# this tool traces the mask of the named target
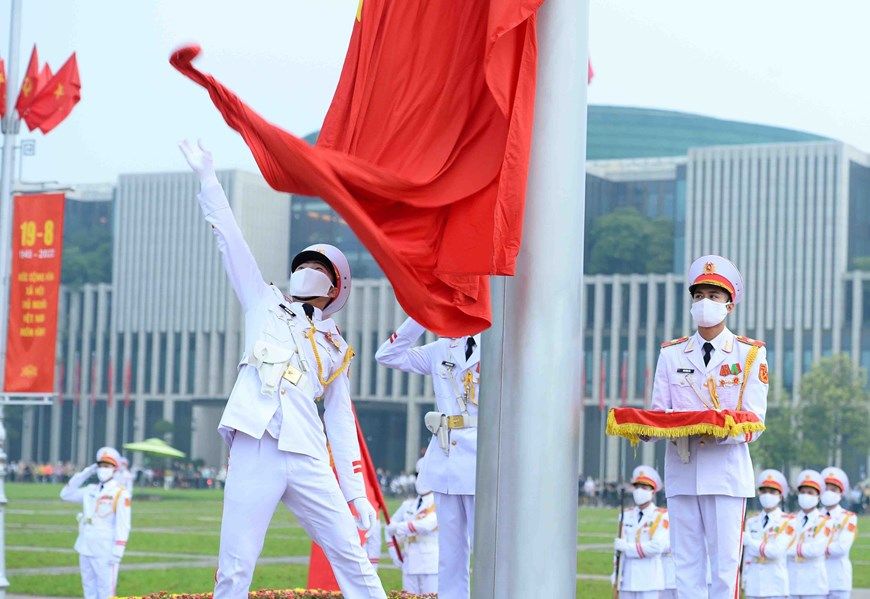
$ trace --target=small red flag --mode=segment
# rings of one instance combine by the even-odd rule
[[[130,393],[131,373],[131,366],[129,360],[125,364],[123,380],[123,401],[125,409],[130,407],[131,401]]]
[[[45,63],[39,73],[37,79],[36,92],[37,96],[41,90],[45,88],[46,84],[50,81],[53,76],[50,66],[46,63]]]
[[[113,405],[114,393],[114,357],[110,357],[108,368],[108,374],[107,397],[107,407],[111,407]]]
[[[16,103],[16,108],[20,116],[23,115],[36,96],[39,76],[38,53],[36,45],[34,45],[26,72],[20,88],[18,97]]]
[[[5,68],[5,64],[2,58],[0,58],[0,118],[5,117],[6,108],[7,86]]]
[[[56,74],[48,81],[25,110],[21,116],[31,131],[38,127],[46,135],[68,116],[81,97],[80,92],[81,86],[75,52]]]

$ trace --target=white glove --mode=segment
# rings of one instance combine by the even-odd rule
[[[89,465],[82,470],[82,474],[86,474],[90,476],[95,474],[98,468],[98,464],[94,463],[90,465]]]
[[[357,526],[360,530],[368,531],[372,526],[377,518],[377,513],[366,497],[359,497],[352,500],[352,504],[357,512],[357,516],[355,518]]]
[[[179,147],[193,171],[196,173],[200,180],[202,189],[217,182],[212,154],[203,145],[202,140],[198,140],[197,146],[192,145],[189,140],[184,140],[179,143]]]
[[[614,550],[620,552],[625,553],[629,547],[628,542],[623,539],[619,538],[614,538]]]

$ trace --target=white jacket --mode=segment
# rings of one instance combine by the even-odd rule
[[[105,483],[95,483],[82,487],[83,483],[95,472],[95,468],[89,467],[73,476],[60,492],[61,500],[82,504],[82,512],[78,515],[79,525],[79,532],[74,548],[81,555],[105,559],[113,559],[120,562],[125,550],[131,527],[131,499],[129,493],[115,480],[111,479]]]
[[[665,589],[665,577],[662,554],[670,549],[669,522],[667,509],[650,504],[641,512],[636,506],[624,512],[621,538],[628,542],[628,549],[624,552],[620,564],[621,574],[620,591],[652,591]]]
[[[791,515],[789,534],[794,535],[787,551],[790,594],[798,596],[809,595],[828,595],[829,587],[825,562],[825,554],[831,535],[829,519],[820,513],[817,508],[806,515],[803,510]]]
[[[742,409],[756,414],[763,423],[766,413],[768,389],[766,351],[761,345],[755,350],[756,356],[747,373],[747,357],[757,342],[736,336],[726,328],[711,342],[714,347],[708,366],[703,365],[703,340],[697,332],[690,337],[662,344],[655,374],[651,405],[652,410],[697,411],[711,409],[712,401],[706,384],[708,379],[712,379],[722,409],[736,409],[741,388],[744,387]],[[695,436],[689,439],[690,458],[688,463],[682,463],[673,442],[667,442],[665,461],[665,488],[667,497],[682,495],[721,495],[746,498],[755,496],[755,481],[748,443],[757,439],[761,433],[712,441]],[[731,375],[731,367],[740,372]]]
[[[431,343],[418,347],[412,347],[426,330],[413,319],[408,318],[387,341],[382,344],[376,353],[376,359],[380,364],[407,372],[432,376],[437,410],[449,416],[462,414],[458,397],[463,391],[464,379],[469,374],[472,378],[475,398],[479,397],[480,337],[475,335],[476,344],[470,357],[466,361],[465,348],[467,337],[457,338],[441,338]],[[420,475],[420,486],[443,494],[462,495],[471,495],[475,494],[477,433],[477,428],[451,429],[448,455],[442,450],[436,437],[432,437],[426,452]],[[467,406],[468,415],[477,418],[478,406],[469,402]]]
[[[346,369],[325,389],[318,379],[316,357],[320,356],[323,378],[328,379],[342,364],[348,347],[332,319],[320,320],[320,310],[315,311],[313,322],[317,356],[307,335],[312,324],[305,315],[300,303],[292,303],[275,287],[265,282],[236,222],[222,188],[216,184],[203,190],[197,197],[207,222],[212,225],[225,269],[244,312],[244,356],[218,428],[226,443],[230,446],[236,429],[259,440],[271,424],[281,428],[277,437],[279,449],[310,456],[329,464],[324,427],[325,423],[340,486],[347,501],[365,496],[360,453],[349,391],[349,381]],[[254,363],[265,341],[269,341],[282,360],[286,358],[303,376],[294,384],[283,378],[279,378],[279,387],[272,393],[263,395],[260,373]],[[324,420],[320,419],[316,402],[322,396],[324,403]]]
[[[838,505],[828,511],[829,521],[832,532],[826,551],[826,565],[830,591],[844,591],[852,589],[852,564],[849,557],[850,550],[857,532],[857,515]]]
[[[743,579],[745,595],[753,597],[780,597],[789,595],[789,584],[786,553],[793,538],[793,520],[778,508],[766,514],[762,512],[746,520],[744,538],[744,554]],[[769,517],[766,526],[764,522],[765,514]]]
[[[435,509],[434,497],[432,493],[427,493],[404,501],[393,515],[390,522],[398,524],[396,536],[402,550],[404,560],[401,564],[401,568],[404,573],[411,575],[419,575],[438,574],[439,550],[437,528],[437,515]],[[393,556],[392,540],[388,537],[387,542]]]

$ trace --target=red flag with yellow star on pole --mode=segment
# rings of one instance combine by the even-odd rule
[[[36,45],[34,45],[32,51],[26,72],[20,88],[15,108],[21,116],[23,113],[32,102],[36,95],[39,75],[38,54]]]
[[[79,102],[81,85],[75,52],[39,92],[21,116],[31,131],[38,127],[45,135],[53,129],[69,115],[75,105]]]
[[[489,274],[513,275],[520,245],[534,105],[536,64],[536,12],[544,0],[500,0],[401,2],[390,0],[367,0],[360,2],[340,80],[315,147],[262,118],[213,77],[192,66],[201,49],[194,45],[177,50],[169,60],[180,72],[205,88],[228,124],[243,136],[268,183],[277,190],[321,197],[343,217],[386,273],[404,310],[431,331],[450,337],[477,333],[490,325]]]

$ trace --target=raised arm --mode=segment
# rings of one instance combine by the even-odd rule
[[[247,311],[250,307],[256,304],[268,287],[234,217],[226,196],[216,176],[211,153],[203,147],[201,140],[196,147],[186,140],[178,145],[192,169],[200,178],[201,190],[197,197],[206,220],[212,227],[226,272],[243,309]]]
[[[84,496],[84,490],[82,487],[87,480],[97,471],[97,464],[91,464],[80,472],[72,476],[66,485],[62,489],[60,493],[60,498],[65,501],[70,502],[77,503],[81,502]]]
[[[430,356],[424,347],[412,347],[425,331],[424,327],[409,317],[396,331],[393,335],[378,348],[375,358],[382,365],[408,372],[426,375],[432,374],[432,368]]]

